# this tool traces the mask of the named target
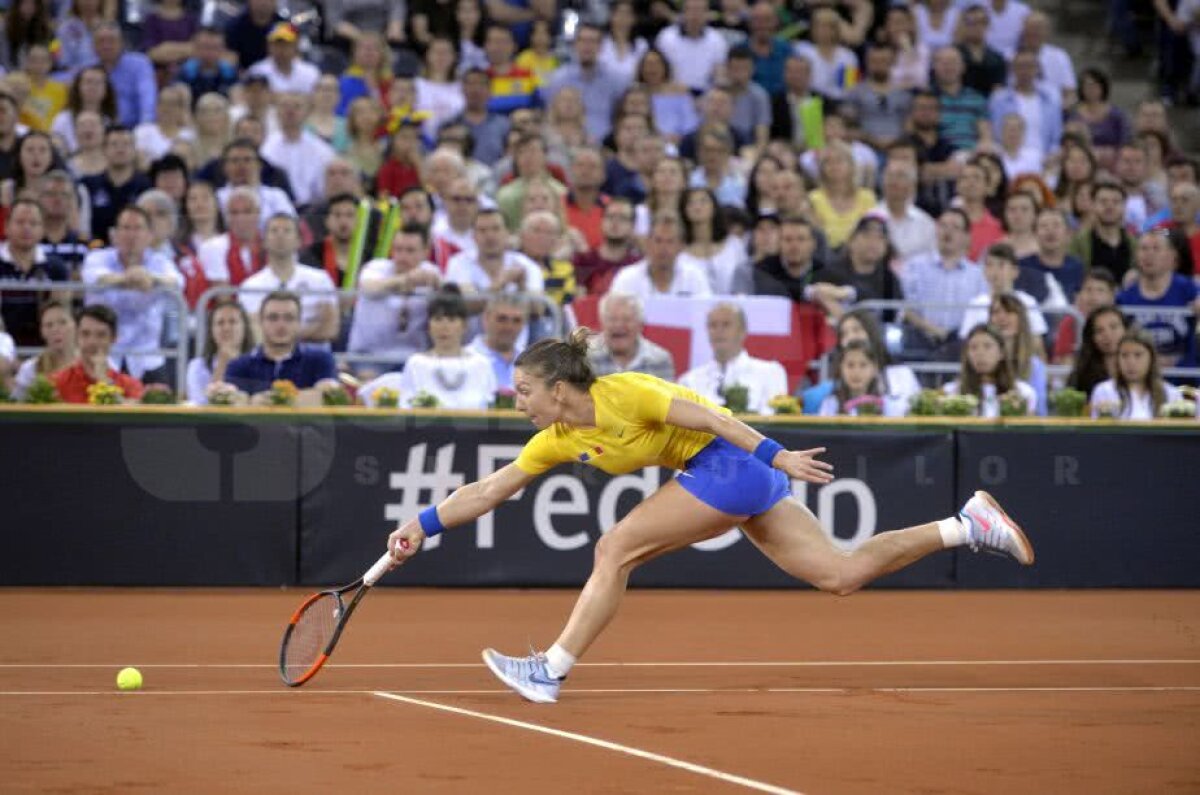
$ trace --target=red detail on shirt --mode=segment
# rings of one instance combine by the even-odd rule
[[[88,403],[87,392],[88,386],[97,383],[86,371],[82,362],[76,362],[75,364],[62,370],[51,376],[62,400],[68,403],[84,404]],[[122,388],[126,398],[139,399],[144,391],[143,384],[137,379],[109,368],[108,377],[112,383]]]

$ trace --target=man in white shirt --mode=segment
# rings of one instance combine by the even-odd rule
[[[295,217],[278,213],[268,219],[264,236],[267,266],[244,281],[238,298],[252,319],[258,319],[260,305],[267,294],[281,290],[299,293],[301,300],[301,342],[328,344],[337,337],[340,323],[336,289],[330,277],[322,270],[302,265],[297,260],[300,243],[299,223]]]
[[[684,85],[697,95],[708,88],[727,59],[728,45],[724,38],[714,29],[708,26],[709,6],[707,0],[684,0],[678,23],[661,30],[655,41],[655,45],[663,54],[671,67],[674,80]]]
[[[1018,0],[972,0],[966,7],[981,5],[987,10],[990,19],[987,37],[987,44],[1011,61],[1018,47],[1025,20],[1031,10],[1029,6]]]
[[[239,285],[264,266],[265,260],[260,233],[260,210],[258,193],[251,187],[243,186],[231,190],[227,200],[225,214],[227,232],[210,239],[201,244],[197,253],[197,258],[208,282],[213,285],[222,284]]]
[[[644,303],[635,295],[611,291],[602,298],[599,306],[602,334],[589,351],[589,361],[595,374],[600,376],[621,372],[638,372],[650,374],[666,380],[674,380],[676,373],[673,358],[669,351],[645,338],[642,333],[644,326]]]
[[[679,217],[667,211],[655,216],[646,244],[647,257],[641,261],[623,267],[613,279],[611,291],[635,295],[644,301],[655,295],[709,297],[712,293],[707,274],[698,266],[678,259],[683,249],[683,228]]]
[[[445,263],[454,255],[460,253],[474,254],[477,250],[474,235],[474,220],[480,208],[479,196],[473,183],[467,177],[461,177],[452,181],[442,199],[444,203],[444,212],[435,213],[431,231],[435,252],[447,252]]]
[[[320,76],[320,69],[298,57],[299,31],[288,22],[279,22],[274,25],[268,34],[268,57],[254,64],[248,69],[248,73],[265,75],[269,80],[272,91],[278,93],[287,92],[312,93]]]
[[[1022,46],[1037,54],[1040,66],[1040,82],[1054,90],[1060,98],[1062,107],[1069,108],[1074,105],[1078,86],[1075,67],[1069,54],[1063,48],[1050,43],[1052,28],[1049,16],[1040,10],[1034,10],[1025,18],[1022,36]]]
[[[475,253],[461,252],[450,259],[446,269],[445,280],[459,285],[473,311],[481,310],[486,302],[480,295],[502,291],[541,294],[544,290],[544,279],[540,267],[526,256],[508,248],[508,235],[502,215],[496,209],[485,209],[478,212],[474,222]]]
[[[914,205],[919,174],[916,166],[909,162],[901,160],[888,160],[882,175],[883,200],[873,211],[885,219],[898,264],[918,254],[935,252],[937,244],[936,224],[930,215]]]
[[[281,189],[263,185],[261,181],[261,171],[262,167],[257,147],[248,139],[237,139],[226,145],[222,155],[222,167],[227,183],[217,191],[217,199],[223,215],[227,212],[228,200],[231,193],[237,187],[249,187],[257,193],[260,207],[260,216],[263,222],[278,213],[297,217],[295,208],[285,192]]]
[[[324,196],[324,169],[336,155],[332,147],[317,135],[305,129],[304,124],[310,105],[307,95],[290,92],[279,96],[276,101],[279,123],[279,130],[267,138],[261,150],[262,155],[270,162],[287,173],[297,207],[305,207]]]
[[[681,384],[720,405],[724,403],[723,389],[737,384],[748,390],[747,410],[761,415],[775,413],[768,405],[771,398],[788,393],[787,375],[781,363],[751,357],[744,349],[747,327],[745,314],[741,308],[730,302],[721,302],[711,308],[707,317],[707,331],[714,359],[687,372],[678,380]]]

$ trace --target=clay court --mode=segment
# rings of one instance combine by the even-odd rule
[[[778,793],[1194,793],[1200,791],[1200,596],[1195,591],[953,592],[866,592],[844,600],[808,592],[633,591],[614,625],[572,675],[559,705],[530,705],[500,687],[478,660],[481,646],[516,652],[552,638],[574,599],[569,591],[384,590],[365,599],[329,666],[304,688],[289,691],[274,670],[279,635],[302,590],[7,590],[0,593],[4,648],[0,655],[0,790],[6,793],[270,792],[637,793],[760,791]],[[119,693],[113,679],[123,665],[140,666],[147,683],[140,693]]]

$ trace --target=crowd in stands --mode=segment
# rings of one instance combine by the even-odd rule
[[[748,410],[769,413],[791,392],[809,413],[904,415],[924,385],[975,398],[985,417],[1016,401],[1028,414],[1047,414],[1050,392],[1065,384],[1124,417],[1151,418],[1181,394],[1161,371],[1197,366],[1196,312],[1200,310],[1200,165],[1181,149],[1165,109],[1188,91],[1119,108],[1104,70],[1077,68],[1054,40],[1050,17],[1018,0],[701,0],[556,3],[552,0],[398,0],[220,4],[159,0],[138,20],[117,0],[12,0],[0,37],[0,386],[18,399],[44,375],[67,401],[84,402],[90,385],[113,382],[130,398],[159,383],[201,406],[216,391],[259,403],[279,379],[315,394],[350,373],[368,405],[383,390],[400,394],[400,404],[484,409],[512,385],[512,361],[531,340],[568,328],[579,301],[599,299],[593,365],[602,374],[635,369],[678,381],[721,403],[739,385]],[[780,363],[750,356],[746,296],[773,296],[820,314],[833,340],[822,378],[793,379]],[[708,311],[693,330],[712,352],[694,368],[646,337],[646,308],[664,296],[704,301]],[[1159,3],[1162,79],[1187,88],[1193,3]],[[192,357],[182,381],[164,354],[182,335]],[[85,284],[83,291],[20,289],[31,282]],[[934,384],[928,363],[959,369]]]

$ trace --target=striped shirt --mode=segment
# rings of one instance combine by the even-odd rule
[[[949,94],[939,87],[934,89],[938,97],[940,109],[939,133],[957,150],[964,149],[972,149],[978,144],[978,123],[988,119],[988,102],[979,92],[964,86],[955,94]]]
[[[507,115],[519,109],[540,107],[541,101],[539,89],[541,81],[537,74],[529,70],[513,66],[501,72],[494,67],[487,69],[491,84],[492,96],[488,103],[487,110],[492,113]]]
[[[901,281],[906,302],[914,304],[928,304],[947,305],[915,310],[926,320],[944,329],[954,331],[958,329],[968,306],[977,295],[990,292],[981,267],[964,258],[948,269],[943,266],[941,257],[935,253],[918,255],[905,264]]]

